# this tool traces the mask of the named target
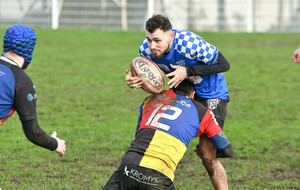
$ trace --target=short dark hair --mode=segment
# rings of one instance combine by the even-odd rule
[[[195,89],[194,85],[190,80],[186,79],[182,81],[176,88],[174,86],[172,89],[176,94],[186,96],[190,96],[193,91],[195,91]]]
[[[147,20],[146,25],[146,30],[151,33],[153,33],[156,29],[160,29],[164,31],[165,32],[172,29],[172,25],[168,18],[166,16],[160,15],[155,15],[153,16]]]

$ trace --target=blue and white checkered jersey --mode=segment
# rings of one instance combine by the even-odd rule
[[[159,60],[154,58],[151,51],[146,38],[141,44],[139,50],[139,56],[147,57],[154,61],[166,74],[175,71],[169,64],[176,65],[187,66],[204,64],[211,65],[215,63],[218,56],[218,48],[208,43],[202,38],[198,35],[192,32],[188,31],[181,31],[173,29],[174,34],[176,35],[169,53],[165,55]],[[194,83],[196,91],[196,95],[201,98],[210,99],[215,98],[226,99],[229,94],[224,74],[222,72],[217,74],[213,74],[206,76],[191,76],[189,77]]]

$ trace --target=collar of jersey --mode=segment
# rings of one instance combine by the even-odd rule
[[[164,54],[163,58],[169,60],[172,58],[174,51],[175,40],[174,38],[172,45],[172,46],[169,52],[166,56]]]
[[[15,62],[8,58],[4,56],[0,56],[0,60],[1,59],[11,64],[19,67],[19,65]]]

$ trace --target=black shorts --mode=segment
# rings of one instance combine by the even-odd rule
[[[173,183],[168,177],[161,173],[155,170],[143,167],[133,164],[126,164],[124,163],[119,167],[117,171],[115,171],[107,183],[104,187],[103,190],[175,190]]]
[[[206,107],[207,107],[213,112],[216,119],[220,127],[223,129],[224,124],[226,116],[227,110],[227,104],[230,100],[229,95],[225,100],[217,98],[213,99],[205,99],[198,97],[195,95],[194,99],[196,100]]]

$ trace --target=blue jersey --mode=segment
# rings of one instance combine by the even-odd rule
[[[169,53],[165,55],[159,60],[154,58],[151,51],[149,47],[146,39],[141,43],[139,50],[139,56],[147,57],[154,61],[166,74],[175,71],[169,64],[175,65],[186,66],[206,64],[207,65],[211,65],[215,63],[218,56],[218,48],[208,43],[202,38],[196,34],[190,31],[186,31],[172,30],[175,34],[175,38]],[[218,74],[213,74],[206,76],[191,76],[189,77],[193,82],[195,86],[197,96],[206,99],[211,99],[215,98],[226,99],[229,94],[224,74],[219,72]]]
[[[7,67],[1,64],[0,65],[0,109],[0,119],[6,118],[8,116],[14,111],[13,107],[14,103],[15,83],[15,79],[12,71]],[[1,121],[0,123],[1,125]]]
[[[33,83],[26,73],[13,61],[6,57],[0,55],[0,125],[5,122],[5,120],[13,114],[15,110],[18,112],[19,117],[21,121],[27,121],[36,118],[36,95]]]

